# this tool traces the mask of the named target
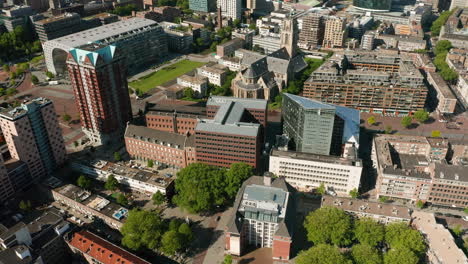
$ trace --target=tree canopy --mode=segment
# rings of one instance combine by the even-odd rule
[[[164,203],[166,199],[165,195],[163,194],[159,191],[157,191],[157,192],[153,194],[152,198],[153,202],[154,205],[158,205],[158,206]]]
[[[365,244],[374,247],[383,241],[385,236],[385,230],[383,225],[369,218],[363,218],[355,221],[355,228],[354,233],[355,237],[361,244]]]
[[[77,185],[82,188],[87,189],[89,189],[91,186],[91,180],[85,176],[84,175],[80,175],[77,180]]]
[[[375,124],[376,122],[375,116],[370,116],[367,120],[368,125],[372,125],[371,126]]]
[[[408,249],[412,251],[419,256],[426,251],[426,246],[423,238],[421,234],[416,230],[412,229],[405,223],[392,223],[387,225],[385,229],[386,233],[385,238],[386,243],[392,248],[404,248]]]
[[[426,122],[429,118],[429,113],[427,112],[423,109],[421,109],[417,110],[414,114],[414,118],[419,122],[422,123]]]
[[[401,125],[405,128],[408,128],[412,123],[412,117],[410,116],[406,116],[404,117],[403,117],[401,121]]]
[[[402,247],[398,248],[392,249],[391,250],[387,252],[384,256],[384,264],[403,264],[401,263],[408,264],[415,264],[419,263],[419,258],[410,250],[406,248],[400,248]]]
[[[173,255],[181,249],[182,249],[183,245],[183,239],[181,235],[181,234],[176,231],[171,230],[163,234],[161,244],[162,242],[162,246],[161,250],[166,254],[171,256]]]
[[[133,250],[138,250],[144,247],[151,249],[157,249],[160,245],[161,239],[163,234],[165,230],[165,226],[162,219],[160,215],[154,212],[147,211],[134,209],[129,212],[128,217],[121,230],[120,230],[123,236],[122,243],[124,246]]]
[[[360,194],[359,195],[359,191],[355,188],[353,189],[349,192],[349,193],[352,198],[358,198]]]
[[[378,250],[369,245],[363,244],[357,244],[352,247],[351,254],[353,260],[355,264],[382,264],[383,260],[381,255]]]
[[[122,6],[118,6],[111,12],[119,16],[128,16],[132,14],[132,11],[136,11],[137,9],[135,5],[133,4],[130,4]]]
[[[434,49],[434,52],[436,55],[442,53],[447,52],[453,47],[451,42],[448,40],[439,40],[436,45]]]
[[[243,182],[247,179],[253,175],[253,170],[252,166],[249,165],[241,162],[242,163],[235,163],[231,164],[230,168],[226,173],[226,192],[229,198],[234,198],[236,195]]]
[[[196,213],[204,211],[211,211],[217,206],[223,205],[228,201],[234,198],[242,184],[246,179],[253,175],[253,170],[250,165],[243,163],[234,163],[229,170],[219,168],[200,163],[193,163],[178,172],[178,176],[175,183],[177,193],[173,199],[176,204],[192,213]]]
[[[319,245],[312,247],[306,251],[300,252],[296,260],[296,264],[338,264],[336,263],[345,264],[351,264],[352,262],[345,257],[339,250],[338,248],[330,245],[324,244],[319,244]]]
[[[338,246],[345,246],[351,244],[352,240],[352,224],[350,216],[340,209],[332,207],[323,207],[310,213],[306,218],[304,225],[308,233],[308,240],[315,244],[328,243]]]
[[[7,32],[0,35],[0,59],[4,61],[8,61],[18,59],[20,58],[42,50],[41,44],[39,40],[33,42],[32,38],[33,34],[21,26],[17,26],[12,32]]]
[[[105,188],[105,189],[113,191],[119,188],[119,183],[112,173],[111,175],[109,175],[106,182],[104,186]]]
[[[441,28],[446,22],[453,11],[445,11],[440,14],[440,15],[432,24],[431,28],[430,28],[432,36],[438,36],[440,33]]]

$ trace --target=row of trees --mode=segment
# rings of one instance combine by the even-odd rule
[[[446,11],[442,12],[440,16],[433,22],[431,28],[430,28],[432,36],[438,36],[440,33],[441,28],[446,22],[451,14],[452,14],[453,10],[451,11]]]
[[[218,206],[222,206],[233,200],[244,180],[253,175],[253,168],[249,165],[245,163],[233,163],[229,169],[220,168],[200,163],[194,163],[179,171],[175,182],[176,194],[173,199],[176,204],[182,208],[192,213],[212,211]]]
[[[26,31],[22,26],[18,26],[11,32],[4,33],[0,35],[0,59],[4,61],[9,61],[18,59],[31,54],[42,50],[41,44],[39,40],[33,41],[31,33]]]
[[[450,68],[446,62],[446,59],[448,52],[452,47],[452,45],[450,41],[446,40],[441,40],[439,41],[438,41],[434,49],[434,54],[435,52],[436,56],[434,60],[434,64],[442,78],[447,81],[453,81],[457,79],[458,77],[458,73],[454,70]]]
[[[193,239],[193,233],[189,225],[180,220],[176,219],[169,221],[164,220],[160,214],[156,212],[134,209],[130,211],[127,219],[121,230],[123,236],[122,240],[122,244],[126,247],[133,250],[140,250],[144,248],[156,251],[160,251],[165,254],[171,256],[181,252],[188,248]]]
[[[115,8],[112,12],[112,13],[117,15],[120,16],[130,16],[132,13],[132,11],[136,11],[137,9],[135,5],[133,4],[129,4],[124,6],[119,6]]]
[[[304,225],[307,231],[307,237],[315,246],[299,254],[296,263],[301,264],[353,263],[358,264],[399,264],[403,263],[410,264],[417,264],[426,251],[426,247],[423,236],[416,230],[412,229],[405,223],[392,223],[386,226],[368,218],[359,219],[354,221],[347,213],[340,209],[333,207],[323,207],[307,215]],[[340,247],[351,247],[351,251],[346,254],[341,253]],[[387,249],[386,253],[382,254],[383,248]]]

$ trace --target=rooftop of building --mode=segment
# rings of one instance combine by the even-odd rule
[[[198,106],[184,105],[170,104],[157,104],[149,107],[146,115],[149,116],[154,115],[158,115],[162,113],[167,113],[171,115],[174,114],[180,114],[193,115],[199,117],[206,117],[206,107]]]
[[[466,173],[468,170],[468,165],[451,165],[444,163],[436,163],[435,165],[434,178],[440,180],[458,182],[468,182],[468,174]]]
[[[285,93],[282,95],[288,98],[289,98],[298,104],[305,109],[334,109],[336,108],[332,105],[320,102],[320,101],[315,100],[287,93]]]
[[[232,45],[238,44],[240,45],[245,41],[239,38],[235,38],[231,40],[224,43],[218,45],[218,46],[225,47]]]
[[[321,206],[329,206],[339,208],[350,212],[368,214],[383,216],[387,217],[400,218],[408,220],[412,219],[411,218],[411,211],[409,208],[402,206],[390,204],[376,202],[372,202],[367,200],[363,200],[341,197],[335,197],[326,195],[322,197],[322,201]]]
[[[125,20],[121,20],[114,23],[108,24],[102,26],[87,30],[68,35],[63,37],[48,41],[45,43],[53,43],[59,45],[70,47],[76,47],[84,45],[89,43],[121,35],[126,33],[132,31],[147,27],[154,26],[158,25],[157,22],[147,19],[134,17]]]
[[[429,247],[430,252],[435,255],[440,263],[461,263],[468,263],[468,258],[464,253],[457,245],[450,231],[441,224],[437,223],[434,214],[420,211],[414,211],[413,214],[413,224],[424,236],[427,241]]]
[[[301,152],[289,151],[285,151],[273,149],[270,156],[279,157],[289,158],[297,160],[302,160],[319,162],[342,165],[347,166],[352,166],[361,167],[360,159],[349,159],[337,156],[327,155],[321,155],[309,153]],[[356,163],[357,160],[360,163]]]
[[[65,13],[60,15],[48,18],[41,20],[35,22],[35,24],[41,24],[43,25],[59,21],[69,18],[80,18],[80,15],[76,13]]]
[[[93,15],[82,18],[85,20],[89,20],[97,18],[100,19],[104,19],[110,17],[116,17],[117,15],[109,13],[103,12],[104,13],[100,13]]]
[[[267,108],[267,100],[259,99],[253,99],[237,98],[233,97],[217,96],[210,96],[207,101],[207,106],[221,106],[227,103],[228,102],[237,102],[241,104],[247,109],[259,109],[266,110]]]
[[[127,127],[125,134],[125,137],[132,138],[149,142],[155,144],[160,144],[165,146],[169,146],[173,148],[179,149],[183,149],[187,147],[194,147],[194,137],[191,135],[187,136],[175,133],[157,130],[149,128],[144,126],[140,126],[129,124]]]
[[[82,230],[73,234],[69,242],[72,246],[95,259],[101,263],[106,264],[114,264],[118,263],[125,264],[148,264],[150,263],[114,244],[86,230]]]
[[[192,84],[201,85],[208,82],[208,80],[206,77],[196,74],[193,75],[185,74],[178,77],[178,79],[182,81],[187,82]]]
[[[209,22],[203,19],[191,18],[186,18],[181,22],[184,23],[195,24],[199,24],[205,26],[209,25]]]
[[[232,135],[239,135],[251,137],[255,137],[259,135],[260,128],[260,124],[239,122],[233,123],[228,123],[222,124],[209,119],[201,119],[198,123],[195,130],[201,132],[201,131],[205,132],[225,134]]]
[[[33,259],[30,255],[22,259],[19,257],[17,251],[22,252],[23,252],[30,249],[29,248],[23,245],[15,245],[17,246],[0,251],[0,264],[13,264],[11,263],[18,264],[28,264],[32,263]]]
[[[69,53],[75,62],[79,64],[83,64],[90,63],[95,67],[100,60],[106,63],[112,61],[114,57],[116,50],[116,46],[97,43],[91,43],[80,46],[79,48],[70,49]]]
[[[228,71],[228,68],[225,66],[220,64],[210,63],[208,64],[203,66],[199,68],[199,69],[207,71],[213,73],[218,74],[222,74]]]
[[[292,194],[295,189],[289,185],[284,178],[272,178],[268,177],[252,176],[243,183],[236,196],[233,212],[227,223],[227,232],[239,234],[243,223],[242,219],[245,217],[255,218],[260,221],[275,222],[279,224],[278,229],[275,233],[276,236],[290,237],[294,222],[295,215],[293,211],[295,207]],[[247,211],[251,213],[246,214]]]
[[[33,109],[35,107],[42,107],[52,103],[52,101],[46,98],[40,97],[27,101],[25,101],[21,106],[15,107],[11,107],[6,109],[2,109],[0,112],[0,117],[5,118],[9,120],[15,120],[24,116],[28,113],[28,111]]]
[[[123,208],[122,206],[115,203],[106,199],[100,195],[94,194],[75,185],[71,184],[66,185],[62,186],[55,189],[53,191],[73,200],[82,205],[92,209],[101,213],[122,223],[127,219],[123,217],[118,218],[113,215],[119,212],[119,216],[122,210],[126,210],[128,213],[128,209]]]

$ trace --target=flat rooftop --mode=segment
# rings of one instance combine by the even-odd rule
[[[309,161],[322,162],[332,164],[336,164],[350,166],[359,166],[356,164],[356,160],[352,160],[344,158],[338,156],[324,155],[320,155],[302,152],[288,151],[283,151],[274,149],[271,154],[270,156],[279,157],[289,158],[297,160],[305,160]],[[357,160],[360,161],[360,159]]]
[[[210,96],[208,100],[207,101],[207,106],[220,106],[227,103],[228,102],[236,102],[240,103],[247,109],[267,109],[267,100],[257,99],[247,99],[231,97],[219,96]]]
[[[14,120],[22,117],[27,114],[29,105],[34,104],[42,107],[48,104],[52,103],[52,101],[46,98],[39,97],[22,104],[21,106],[8,108],[9,109],[4,109],[0,111],[0,116],[9,120]]]
[[[381,203],[377,202],[372,202],[367,200],[363,200],[341,197],[337,197],[324,195],[322,198],[322,202],[321,206],[329,206],[338,208],[342,209],[346,211],[357,213],[364,213],[383,216],[389,217],[402,218],[407,220],[411,220],[411,210],[407,207],[390,204]]]
[[[125,20],[121,20],[114,23],[108,24],[102,26],[87,30],[79,32],[59,38],[45,42],[46,43],[52,43],[59,44],[65,46],[72,47],[76,47],[81,46],[90,42],[95,42],[101,40],[126,34],[127,32],[150,26],[154,26],[157,25],[157,22],[147,19],[135,17]]]
[[[186,147],[190,147],[194,146],[193,143],[193,136],[187,136],[176,133],[161,131],[153,129],[143,126],[139,126],[128,124],[125,134],[125,137],[132,138],[139,140],[147,141],[154,144],[161,144],[166,146],[170,143],[172,148],[184,149]]]

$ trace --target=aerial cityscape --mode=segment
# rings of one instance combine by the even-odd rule
[[[0,264],[378,264],[468,264],[468,0],[0,0]]]

